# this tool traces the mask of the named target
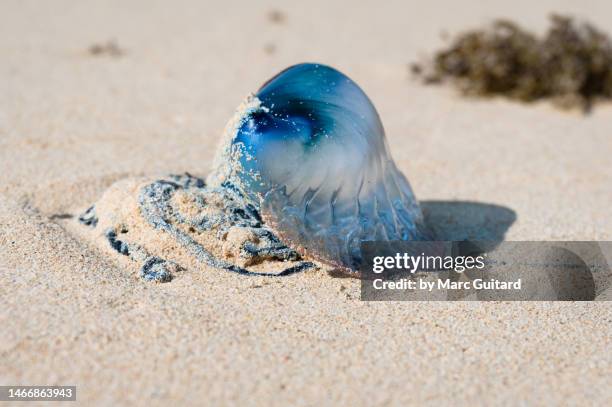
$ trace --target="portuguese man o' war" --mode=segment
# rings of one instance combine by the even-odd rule
[[[246,100],[228,125],[215,162],[215,169],[207,181],[213,185],[232,185],[242,192],[248,201],[261,211],[264,221],[286,244],[299,252],[347,272],[357,272],[361,261],[360,243],[364,241],[421,240],[427,236],[421,211],[408,182],[391,158],[380,118],[371,101],[355,82],[333,68],[318,64],[299,64],[286,69],[264,84],[257,93]]]
[[[151,281],[166,282],[188,265],[201,264],[245,275],[285,276],[316,267],[315,260],[357,277],[361,261],[360,243],[364,241],[421,240],[427,237],[420,208],[406,179],[398,170],[389,153],[382,124],[374,107],[366,95],[352,80],[333,68],[315,64],[301,64],[285,69],[243,102],[227,126],[219,147],[213,170],[206,180],[186,174],[152,179],[128,179],[112,185],[98,202],[78,218],[95,236],[103,237],[104,246],[137,264],[141,278]]]

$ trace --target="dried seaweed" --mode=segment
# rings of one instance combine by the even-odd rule
[[[427,83],[438,83],[448,79],[459,87],[462,92],[468,95],[489,96],[500,95],[526,102],[550,98],[557,106],[566,108],[581,107],[587,111],[596,99],[612,99],[612,43],[607,35],[587,22],[578,22],[570,17],[553,15],[548,32],[541,38],[523,29],[511,21],[498,20],[486,29],[468,31],[457,36],[447,48],[436,53],[432,61],[425,64],[412,64],[412,71]]]
[[[271,10],[267,13],[267,17],[270,22],[277,24],[282,24],[286,22],[287,18],[286,14],[283,11],[274,9],[272,10]]]
[[[104,43],[100,43],[92,44],[88,49],[89,54],[93,56],[108,56],[117,58],[123,56],[125,52],[118,44],[118,43],[113,40],[110,40]]]

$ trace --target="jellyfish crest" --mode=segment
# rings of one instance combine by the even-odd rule
[[[371,101],[355,82],[333,68],[317,64],[300,64],[286,69],[265,83],[256,94],[246,102],[228,126],[213,180],[235,184],[253,204],[261,208],[265,218],[286,242],[305,254],[347,270],[356,270],[361,262],[360,242],[375,240],[414,240],[423,237],[422,215],[407,180],[397,169],[389,154],[381,121]]]

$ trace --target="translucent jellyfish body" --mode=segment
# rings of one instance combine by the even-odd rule
[[[319,64],[299,64],[286,69],[264,84],[258,92],[243,103],[229,123],[215,161],[215,169],[208,179],[209,184],[237,188],[253,206],[259,209],[266,224],[275,231],[284,242],[302,254],[349,272],[358,270],[362,259],[360,245],[362,241],[422,240],[426,235],[421,211],[408,182],[393,161],[388,149],[382,124],[373,104],[357,84],[336,69]]]

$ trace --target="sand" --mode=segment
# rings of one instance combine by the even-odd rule
[[[70,233],[88,242],[106,256],[114,258],[124,268],[136,273],[145,279],[164,282],[170,281],[182,271],[205,272],[211,267],[247,275],[254,272],[269,275],[287,274],[321,266],[307,260],[302,260],[298,253],[284,245],[271,230],[248,214],[243,201],[237,202],[238,195],[227,189],[206,187],[203,179],[184,174],[171,176],[147,178],[125,178],[111,185],[98,200],[79,216],[77,222],[73,218],[61,217],[55,220]],[[241,209],[243,216],[232,218],[231,209]],[[158,200],[160,190],[172,196],[167,200]],[[167,229],[156,227],[160,222],[168,225]],[[164,214],[167,205],[172,216]],[[71,212],[79,212],[78,207]]]
[[[545,30],[549,11],[576,14],[602,27],[612,27],[612,7],[609,2],[532,1],[496,2],[430,2],[426,4],[327,2],[203,4],[199,2],[46,2],[6,1],[0,5],[0,209],[0,384],[76,384],[79,405],[248,404],[256,405],[531,404],[610,404],[612,305],[608,302],[556,303],[360,302],[358,280],[335,278],[318,269],[284,278],[246,277],[214,269],[185,271],[167,284],[150,283],[65,226],[117,180],[188,171],[201,177],[209,173],[220,133],[240,101],[274,73],[295,62],[318,61],[340,68],[364,88],[381,114],[394,160],[407,176],[429,219],[450,239],[481,237],[514,240],[612,240],[611,105],[597,106],[590,115],[559,112],[546,103],[524,105],[502,100],[465,100],[448,88],[425,87],[410,79],[407,64],[441,45],[440,32],[456,32],[505,15],[538,32]],[[91,46],[113,40],[122,52],[90,52]],[[269,18],[272,10],[282,11],[284,18]]]

